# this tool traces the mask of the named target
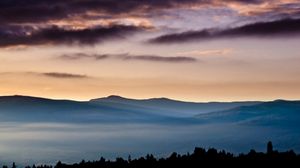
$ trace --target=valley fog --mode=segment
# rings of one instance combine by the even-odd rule
[[[108,159],[113,159],[117,157],[122,157],[127,158],[130,154],[132,158],[144,156],[149,153],[159,156],[168,156],[174,151],[184,154],[188,152],[192,152],[195,146],[208,148],[212,147],[225,150],[237,154],[241,152],[248,152],[253,148],[260,151],[265,151],[266,142],[270,140],[273,142],[275,149],[282,150],[294,149],[296,152],[300,152],[299,131],[288,129],[264,126],[242,125],[237,123],[215,124],[145,124],[117,123],[95,124],[69,124],[41,122],[36,123],[16,122],[2,122],[0,125],[0,132],[1,136],[0,143],[0,160],[9,165],[14,161],[18,164],[22,165],[43,163],[44,164],[54,164],[59,160],[69,163],[78,162],[83,159],[88,160],[94,160],[98,159],[102,156]]]

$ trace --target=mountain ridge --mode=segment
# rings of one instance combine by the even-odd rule
[[[249,125],[253,125],[253,124],[257,125],[259,124],[269,126],[295,126],[295,128],[299,128],[300,110],[300,101],[296,101],[274,100],[276,101],[266,102],[250,106],[244,106],[236,107],[231,109],[212,112],[213,113],[201,114],[195,115],[195,119],[196,118],[210,122],[234,123],[244,124]]]
[[[172,101],[188,103],[198,103],[196,104],[203,103],[232,103],[251,102],[262,102],[260,103],[267,102],[281,102],[279,101],[286,102],[291,102],[300,101],[300,99],[298,100],[279,99],[269,100],[261,101],[263,100],[257,100],[259,101],[253,100],[249,100],[229,101],[188,101],[180,100],[164,97],[143,98],[142,99],[136,98],[138,99],[132,98],[130,98],[118,95],[111,95],[103,97],[88,99],[90,100],[78,100],[62,98],[50,98],[37,96],[33,96],[14,94],[16,95],[0,95],[0,99],[7,98],[27,98],[38,99],[60,101],[69,101],[82,102],[86,102],[98,100],[114,100],[112,99],[119,100],[135,100],[140,101],[159,100]]]
[[[163,116],[167,117],[184,118],[195,117],[197,118],[203,114],[219,114],[217,113],[227,114],[228,111],[235,112],[242,110],[248,107],[253,108],[252,106],[261,107],[258,105],[266,105],[270,104],[273,108],[281,109],[292,104],[298,104],[299,101],[292,101],[279,99],[272,101],[260,102],[262,101],[228,102],[206,102],[208,103],[200,102],[189,102],[173,100],[168,98],[134,99],[113,95],[96,99],[92,99],[88,101],[78,101],[63,99],[50,99],[38,97],[18,95],[14,95],[10,96],[0,96],[0,112],[3,114],[8,112],[12,112],[16,113],[22,111],[26,111],[32,113],[37,113],[41,115],[41,111],[48,113],[68,112],[68,114],[79,112],[83,114],[87,114],[91,113],[96,114],[117,114],[122,115],[117,117],[121,117],[123,115],[133,114],[138,115]]]
[[[74,121],[80,121],[82,119],[97,121],[117,121],[124,120],[128,121],[133,120],[133,121],[142,120],[140,121],[158,120],[171,121],[180,119],[182,121],[197,114],[210,112],[218,110],[230,109],[237,106],[254,104],[252,102],[230,103],[198,103],[177,101],[165,98],[157,98],[140,100],[124,98],[120,96],[111,96],[97,99],[93,99],[89,101],[79,101],[60,99],[61,100],[19,95],[13,95],[11,96],[0,96],[0,117],[1,121],[9,121],[20,120],[24,121],[28,120],[37,121],[47,120],[55,121],[59,120]]]
[[[237,101],[209,101],[205,102],[197,101],[188,101],[180,100],[164,97],[158,97],[148,98],[138,99],[125,97],[118,95],[109,95],[109,96],[97,98],[90,99],[89,101],[104,100],[133,100],[142,101],[157,100],[172,101],[192,103],[198,103],[196,104],[203,103],[232,103],[249,102],[269,102],[267,101],[257,101],[253,100]],[[280,100],[289,101],[295,101],[293,100],[276,99],[274,100],[269,100],[272,101]]]

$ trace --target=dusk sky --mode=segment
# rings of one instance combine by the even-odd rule
[[[300,0],[139,0],[70,0],[66,1],[58,0],[0,0],[0,95],[24,95],[64,99],[84,100],[111,95],[117,95],[134,98],[168,97],[174,99],[189,101],[232,101],[253,100],[300,99]]]

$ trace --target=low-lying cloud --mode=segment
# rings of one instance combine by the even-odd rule
[[[80,74],[71,73],[61,72],[34,72],[28,71],[30,72],[0,72],[0,75],[11,75],[9,76],[16,75],[23,75],[21,76],[28,75],[41,76],[53,78],[68,79],[79,79],[92,78],[91,76]]]
[[[70,79],[74,78],[78,78],[76,79],[80,78],[78,79],[85,78],[90,78],[86,75],[74,74],[70,73],[66,73],[52,72],[48,72],[46,73],[37,73],[39,74],[47,77],[58,78],[72,78]]]
[[[66,60],[73,60],[88,59],[101,60],[110,58],[113,55],[103,54],[94,54],[78,53],[73,53],[71,54],[64,54],[58,57],[59,59]]]
[[[163,62],[176,63],[189,62],[193,62],[198,61],[195,58],[191,57],[177,56],[173,57],[169,57],[153,55],[141,55],[135,56],[125,55],[120,59],[127,60],[137,60],[146,61]]]
[[[224,48],[226,49],[220,49],[204,50],[197,50],[187,51],[179,52],[176,54],[180,55],[195,56],[222,56],[227,55],[233,52],[233,49],[229,48]]]
[[[219,39],[225,38],[248,37],[283,37],[296,35],[300,35],[300,19],[284,19],[268,22],[260,22],[244,25],[239,27],[224,29],[220,29],[216,28],[212,29],[207,29],[196,31],[188,31],[180,33],[176,33],[163,35],[149,40],[150,43],[181,43],[191,41],[199,41]]]
[[[150,55],[133,55],[125,53],[123,54],[94,54],[78,53],[75,53],[71,54],[64,54],[58,57],[59,59],[66,60],[77,60],[86,59],[99,60],[112,59],[116,59],[126,61],[142,61],[157,62],[176,63],[195,62],[197,61],[197,59],[193,57],[181,56],[171,56],[173,57],[168,56]]]

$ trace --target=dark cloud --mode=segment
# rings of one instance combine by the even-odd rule
[[[69,79],[80,78],[78,79],[84,78],[88,78],[88,76],[84,75],[77,74],[65,73],[49,72],[47,73],[38,73],[40,74],[48,77],[57,78],[65,78]]]
[[[155,12],[156,10],[165,9],[176,8],[184,6],[202,5],[206,5],[208,4],[213,5],[223,3],[222,0],[127,0],[123,1],[117,0],[69,0],[65,1],[59,0],[0,0],[0,23],[28,23],[45,22],[49,20],[61,20],[66,18],[70,18],[91,12],[95,12],[101,14],[111,15],[126,14],[130,13],[139,14],[137,13],[144,14],[150,12]],[[227,0],[226,3],[234,2],[235,3],[260,3],[264,0]]]
[[[79,79],[92,78],[92,77],[85,75],[69,73],[53,72],[0,72],[0,75],[27,75],[44,76],[53,78],[57,78],[74,79]]]
[[[83,29],[78,30],[74,29],[65,29],[60,27],[54,26],[49,28],[39,29],[35,30],[34,28],[30,27],[16,27],[15,29],[11,29],[11,27],[5,27],[0,28],[0,47],[5,47],[21,45],[40,45],[69,44],[92,45],[96,43],[103,42],[107,40],[116,39],[120,39],[124,38],[128,35],[145,29],[145,27],[130,26],[120,25],[114,25],[106,27],[99,27]]]
[[[21,0],[20,1],[16,0],[4,1],[6,0],[0,2],[0,23],[5,24],[24,23],[28,23],[43,22],[51,20],[63,18],[67,18],[68,16],[68,11],[63,9],[65,8],[64,7],[54,2],[53,5],[47,5],[44,0],[39,1]]]
[[[124,25],[119,24],[126,22],[122,18],[132,17],[136,17],[140,19],[148,19],[154,17],[162,18],[158,11],[185,7],[189,8],[197,6],[221,6],[230,8],[230,4],[234,3],[235,5],[246,4],[258,4],[266,2],[268,0],[228,0],[225,2],[222,0],[127,0],[123,1],[117,0],[69,0],[65,1],[59,0],[0,0],[0,47],[20,45],[66,44],[83,44],[88,45],[100,42],[113,38],[123,38],[130,32],[135,32],[146,27],[138,26],[132,26],[128,25],[147,25],[146,22],[135,23],[131,22]],[[281,6],[279,11],[286,11],[282,14],[290,13],[291,9],[298,10],[293,8],[300,3],[295,3],[288,6]],[[98,23],[99,19],[103,19],[98,24],[107,25],[112,25],[109,27],[93,27]],[[199,36],[197,32],[188,32],[187,36],[190,34]],[[271,13],[276,13],[278,6],[275,6]],[[86,28],[84,29],[70,29],[74,27]],[[50,27],[53,25],[60,25],[60,27]],[[206,34],[206,31],[199,33]]]
[[[195,62],[198,60],[192,57],[186,57],[182,56],[170,57],[161,56],[153,55],[140,55],[136,56],[124,55],[123,57],[119,57],[122,59],[127,61],[128,60],[134,60],[147,61],[160,62],[177,63],[191,62]]]
[[[72,54],[65,54],[58,57],[60,59],[67,60],[71,60],[90,59],[96,60],[113,59],[117,59],[125,61],[144,61],[157,62],[176,63],[192,62],[196,62],[198,60],[197,59],[192,57],[178,56],[170,57],[154,55],[140,55],[120,54],[93,54],[79,53],[76,53]]]
[[[268,22],[259,22],[251,24],[244,25],[239,27],[224,29],[206,29],[198,31],[190,31],[179,33],[169,34],[160,36],[149,40],[150,43],[180,43],[190,41],[195,41],[208,40],[224,38],[245,37],[284,37],[289,36],[296,35],[300,34],[300,19],[284,19]]]
[[[106,59],[110,57],[110,55],[104,54],[103,55],[99,54],[94,54],[78,53],[75,53],[71,54],[64,54],[58,57],[61,59],[68,60],[72,60],[87,59],[92,59],[99,60]]]

